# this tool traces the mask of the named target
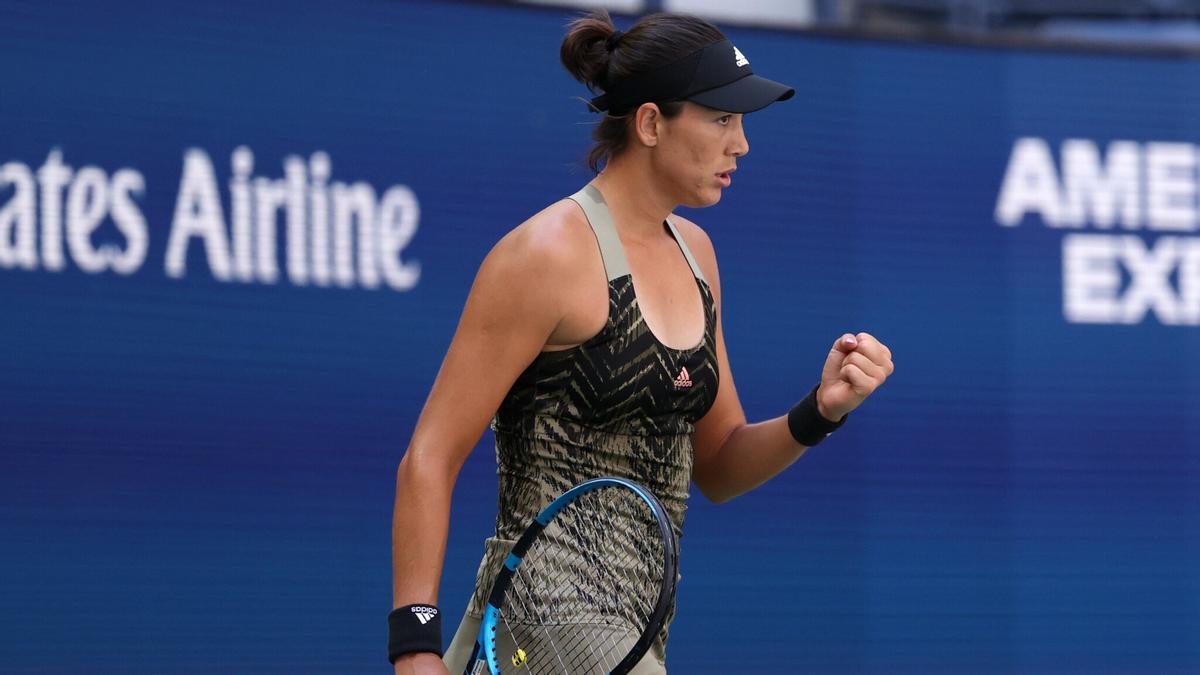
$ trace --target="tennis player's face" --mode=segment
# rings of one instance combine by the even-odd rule
[[[656,158],[660,174],[670,180],[678,202],[686,206],[695,208],[713,205],[719,201],[723,190],[731,185],[731,173],[736,167],[737,159],[747,153],[749,149],[743,127],[743,115],[723,112],[686,101],[682,112],[674,118],[666,119]]]

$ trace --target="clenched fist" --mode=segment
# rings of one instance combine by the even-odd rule
[[[856,335],[847,333],[836,341],[830,351],[824,366],[817,398],[818,411],[825,419],[836,422],[856,408],[894,372],[891,350],[867,332],[861,332]]]

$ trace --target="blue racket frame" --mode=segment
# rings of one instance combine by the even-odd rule
[[[674,590],[678,567],[678,555],[677,542],[664,507],[654,494],[636,482],[616,477],[600,477],[580,484],[568,490],[545,507],[531,522],[511,550],[493,585],[471,656],[468,660],[464,675],[481,675],[484,666],[491,675],[499,675],[500,667],[496,652],[496,634],[503,600],[513,577],[533,542],[562,509],[580,496],[607,487],[619,486],[630,490],[645,502],[657,519],[664,538],[664,580],[651,624],[661,624],[667,612]],[[631,652],[612,672],[617,673],[627,672],[637,662],[627,663],[632,655],[641,652],[638,657],[645,653],[657,630],[656,625],[654,631],[647,630]]]

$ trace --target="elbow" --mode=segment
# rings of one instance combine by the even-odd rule
[[[715,504],[722,504],[731,500],[739,494],[739,493],[730,489],[729,487],[700,474],[694,474],[693,481],[699,491],[706,499]]]
[[[725,503],[746,491],[740,487],[737,470],[729,466],[729,457],[737,454],[737,449],[731,442],[736,432],[747,426],[743,419],[740,423],[729,424],[719,431],[711,431],[702,438],[694,438],[693,481],[701,494],[712,503],[719,504]]]
[[[702,493],[712,504],[723,504],[732,500],[737,495],[722,493],[711,493],[702,491]]]
[[[396,477],[397,485],[412,484],[418,485],[445,484],[452,485],[455,481],[463,463],[440,453],[423,452],[417,448],[410,446],[398,465]]]
[[[714,504],[723,504],[728,502],[740,494],[735,492],[716,492],[704,493],[702,492],[709,501]]]

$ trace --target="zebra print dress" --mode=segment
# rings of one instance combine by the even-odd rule
[[[668,510],[677,535],[681,535],[692,469],[692,435],[694,424],[713,406],[719,382],[715,345],[715,313],[713,295],[685,243],[669,220],[666,224],[694,274],[703,304],[706,324],[702,339],[694,347],[680,350],[663,345],[648,328],[641,314],[620,240],[600,191],[590,184],[570,198],[581,206],[596,236],[608,276],[609,316],[599,334],[572,349],[541,353],[516,380],[491,423],[495,434],[499,483],[496,534],[487,541],[468,615],[481,616],[492,583],[514,541],[543,507],[571,486],[605,474],[635,480],[651,489]],[[658,647],[665,648],[665,628]]]

